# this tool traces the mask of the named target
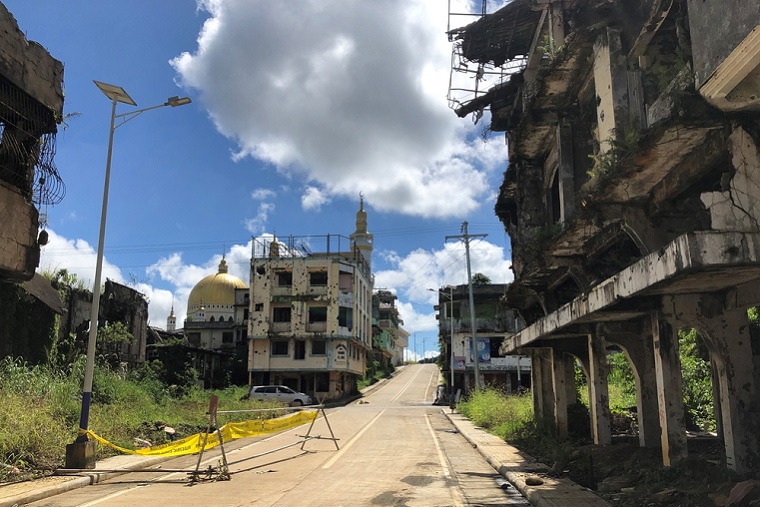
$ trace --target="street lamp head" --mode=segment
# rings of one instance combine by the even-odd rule
[[[181,98],[177,96],[174,96],[167,99],[167,102],[163,105],[167,106],[176,107],[188,104],[192,102],[189,97],[185,97]]]

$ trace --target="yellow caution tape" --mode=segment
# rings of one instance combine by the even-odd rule
[[[317,416],[317,411],[300,411],[291,415],[279,418],[263,420],[250,420],[242,422],[230,422],[219,428],[224,442],[236,439],[262,435],[295,427],[315,420]],[[178,456],[195,453],[213,448],[219,445],[219,437],[217,432],[207,434],[205,447],[203,441],[206,434],[202,433],[195,434],[176,441],[150,447],[133,450],[118,446],[97,435],[90,430],[79,431],[105,445],[111,447],[121,452],[128,454],[158,456]]]

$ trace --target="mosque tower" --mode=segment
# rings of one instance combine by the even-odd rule
[[[363,194],[360,194],[360,208],[356,215],[356,230],[350,237],[351,239],[362,254],[368,266],[371,266],[371,257],[373,249],[373,235],[367,232],[367,214],[364,210],[363,203]]]
[[[173,304],[172,305],[171,310],[167,320],[166,330],[170,332],[172,332],[176,330],[176,316],[175,316]]]

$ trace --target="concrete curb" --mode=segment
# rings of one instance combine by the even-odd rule
[[[87,472],[82,472],[78,475],[55,475],[35,480],[8,484],[0,487],[0,507],[16,507],[97,483],[137,470],[143,469],[170,459],[169,457],[114,456],[98,462],[98,468],[109,471],[98,472],[97,468]],[[20,493],[13,494],[13,490],[20,490]],[[133,458],[127,461],[123,458]],[[123,471],[113,471],[115,468]]]
[[[475,448],[494,469],[514,486],[535,507],[611,507],[610,504],[589,490],[567,479],[547,477],[550,468],[511,446],[499,438],[474,425],[470,420],[457,413],[449,413],[443,409],[444,415],[448,418],[463,437]],[[538,476],[543,484],[533,486],[526,483],[527,478]]]

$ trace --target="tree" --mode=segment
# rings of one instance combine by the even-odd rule
[[[479,273],[475,273],[472,277],[472,284],[476,286],[478,286],[487,285],[491,283],[491,279],[489,277],[482,273],[478,272]]]
[[[104,363],[108,364],[112,369],[116,369],[120,363],[122,346],[131,342],[134,338],[122,322],[112,322],[98,328],[97,333],[97,341],[100,354],[99,359]]]

